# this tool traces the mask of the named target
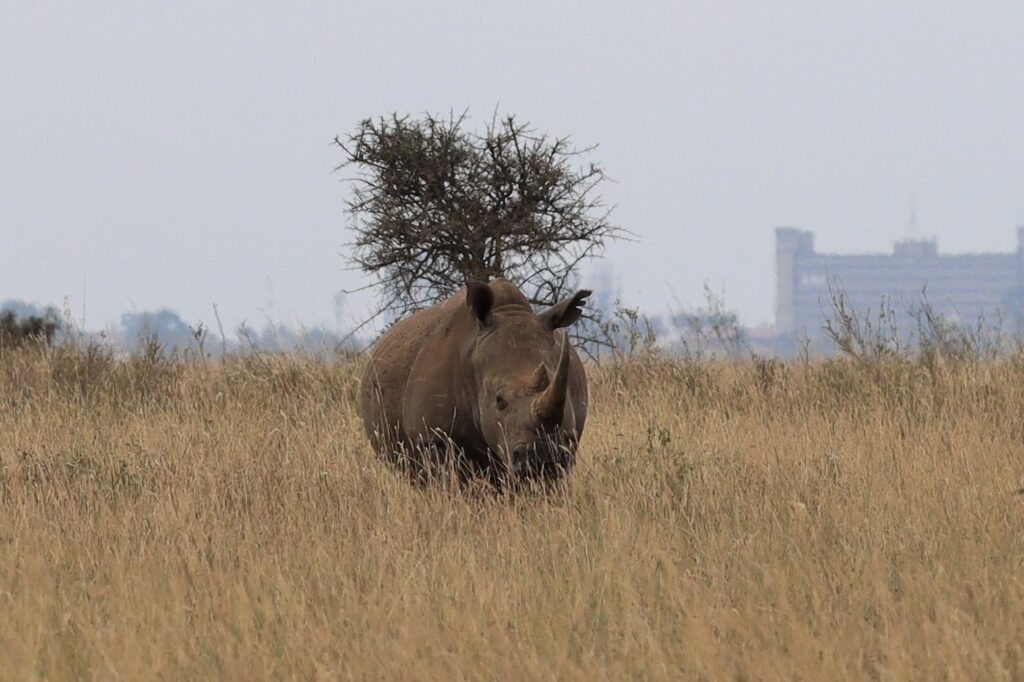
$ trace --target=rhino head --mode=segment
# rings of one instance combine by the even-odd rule
[[[487,283],[471,282],[467,285],[467,304],[475,321],[475,330],[468,349],[468,381],[475,421],[492,459],[500,470],[519,478],[556,478],[574,463],[576,448],[585,417],[586,386],[582,366],[571,348],[566,333],[559,330],[573,324],[581,317],[584,301],[592,292],[582,290],[537,315],[526,305],[495,306],[494,292]]]

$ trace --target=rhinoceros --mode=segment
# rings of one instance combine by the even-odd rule
[[[504,278],[488,282],[472,281],[446,300],[397,322],[373,345],[361,384],[361,414],[374,450],[419,481],[425,481],[437,463],[453,465],[462,481],[480,477],[499,486],[527,481],[559,479],[572,467],[587,415],[587,382],[583,365],[563,330],[581,317],[584,301],[592,292],[584,289],[536,315],[520,289]]]

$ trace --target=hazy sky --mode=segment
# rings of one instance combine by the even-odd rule
[[[1024,213],[1024,3],[778,3],[550,3],[400,3],[1,2],[0,7],[0,297],[61,304],[66,298],[91,329],[117,320],[121,312],[173,307],[187,320],[212,322],[213,302],[231,327],[240,322],[334,323],[334,294],[361,281],[341,260],[347,224],[333,135],[350,131],[361,118],[391,112],[469,110],[479,125],[499,106],[546,131],[601,145],[594,155],[617,181],[604,189],[618,223],[641,235],[640,243],[615,246],[608,252],[629,300],[657,312],[673,300],[696,305],[707,281],[750,323],[771,321],[774,309],[773,226],[784,224],[815,230],[820,251],[886,251],[906,233],[912,198],[916,196],[918,235],[937,237],[941,251],[1011,250]]]

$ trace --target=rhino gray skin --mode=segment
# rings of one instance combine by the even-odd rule
[[[360,387],[361,415],[373,447],[384,457],[418,479],[424,481],[432,465],[454,453],[461,479],[479,476],[498,482],[559,478],[574,464],[576,448],[583,431],[587,412],[587,383],[583,365],[562,329],[580,319],[582,304],[591,292],[585,289],[536,315],[525,297],[511,282],[501,279],[486,283],[472,281],[447,300],[396,323],[373,345]]]

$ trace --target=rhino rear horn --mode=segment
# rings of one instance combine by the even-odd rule
[[[546,367],[543,362],[538,365],[531,378],[530,383],[530,389],[535,392],[543,392],[550,384],[550,377]]]
[[[569,345],[567,337],[563,332],[559,360],[554,377],[544,391],[534,399],[533,410],[542,422],[551,423],[560,421],[564,413],[565,403],[567,395],[570,358],[569,353]]]

